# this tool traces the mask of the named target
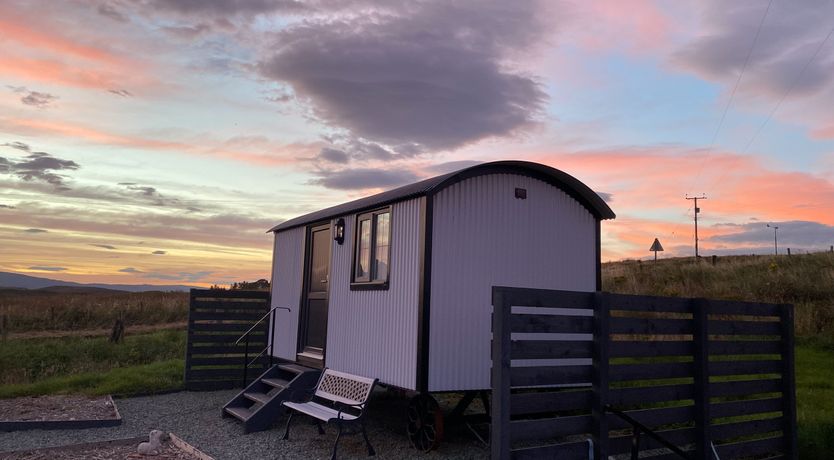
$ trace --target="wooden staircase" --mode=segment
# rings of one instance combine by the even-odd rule
[[[293,393],[308,391],[314,388],[321,374],[321,370],[307,367],[291,363],[274,365],[256,379],[224,406],[222,412],[224,417],[234,417],[243,423],[245,433],[267,430],[272,424],[284,411],[281,403],[291,397]]]

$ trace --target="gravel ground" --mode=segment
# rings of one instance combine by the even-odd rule
[[[292,459],[329,458],[336,429],[326,426],[326,435],[319,436],[314,425],[306,423],[303,417],[294,421],[289,442],[281,440],[285,419],[281,418],[271,430],[243,435],[242,424],[233,419],[221,417],[221,407],[236,394],[234,390],[209,392],[182,392],[164,395],[119,399],[115,401],[124,422],[118,427],[77,430],[40,430],[0,433],[0,459],[4,452],[126,438],[145,435],[155,428],[174,433],[190,444],[218,460],[231,459]],[[488,457],[489,451],[464,430],[447,427],[447,437],[438,449],[428,454],[419,453],[411,447],[405,433],[404,417],[407,400],[379,391],[369,405],[368,426],[369,438],[377,453],[377,458],[416,459],[424,460],[453,458],[471,459]],[[368,458],[361,434],[342,437],[339,447],[339,458]]]

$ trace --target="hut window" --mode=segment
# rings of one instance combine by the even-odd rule
[[[356,234],[353,267],[352,287],[360,289],[365,288],[386,289],[389,275],[390,241],[390,207],[362,214],[357,217]]]

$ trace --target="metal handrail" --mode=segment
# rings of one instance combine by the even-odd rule
[[[605,410],[618,416],[627,422],[632,425],[633,432],[631,458],[633,460],[637,460],[639,456],[639,439],[641,432],[646,434],[670,450],[674,453],[687,460],[691,460],[691,457],[684,451],[677,446],[669,442],[647,427],[623,412],[614,408],[609,405],[605,405]]]
[[[260,323],[270,315],[277,309],[284,309],[291,312],[291,309],[287,307],[277,306],[271,309],[266,313],[235,341],[235,345],[239,344],[241,340],[248,336]]]
[[[235,341],[235,345],[239,345],[240,341],[245,339],[244,356],[243,381],[243,386],[245,389],[248,378],[248,368],[269,349],[270,351],[270,368],[272,364],[273,355],[272,351],[274,342],[274,332],[275,322],[271,315],[278,309],[283,309],[291,312],[292,310],[287,307],[277,306],[272,308],[257,321],[240,337]],[[249,358],[249,334],[267,317],[271,317],[270,326],[270,335],[268,339],[268,344],[250,363]]]

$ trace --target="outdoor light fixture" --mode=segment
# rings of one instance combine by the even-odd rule
[[[345,231],[345,221],[343,218],[339,218],[336,223],[334,227],[334,234],[333,239],[340,245],[342,245],[344,241]]]

